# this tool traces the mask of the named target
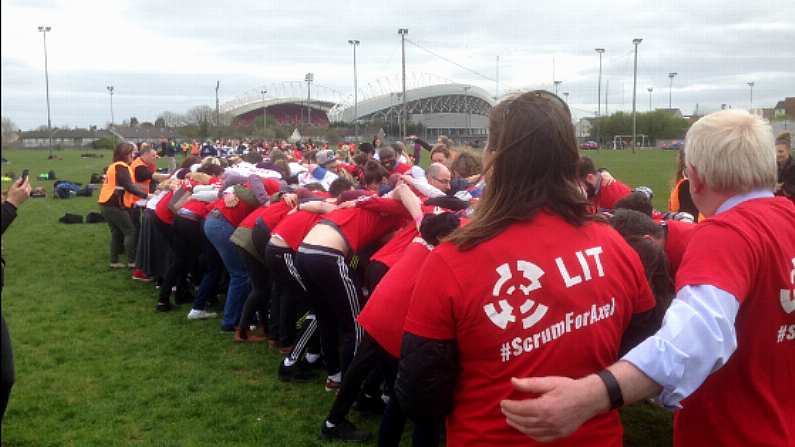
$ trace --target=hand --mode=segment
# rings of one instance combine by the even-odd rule
[[[298,204],[298,199],[296,194],[283,194],[282,199],[288,206],[292,208],[296,208]]]
[[[607,171],[603,171],[601,174],[601,187],[604,187],[609,186],[615,182],[617,180]]]
[[[351,200],[351,201],[344,202],[338,205],[337,206],[338,209],[352,208],[356,206],[356,202],[355,200]]]
[[[20,179],[12,184],[7,193],[7,201],[15,207],[18,207],[30,197],[31,187],[29,182],[29,178],[25,178],[24,180]]]
[[[521,392],[534,394],[539,397],[521,400],[502,400],[501,408],[509,425],[539,442],[547,442],[570,435],[585,422],[597,414],[609,408],[609,403],[605,386],[597,376],[592,375],[579,380],[563,377],[549,377],[518,379],[513,377],[512,382],[515,389]]]

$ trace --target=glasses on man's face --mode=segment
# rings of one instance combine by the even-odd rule
[[[451,183],[451,179],[441,179],[436,177],[432,177],[435,181],[439,182],[439,183],[448,185]]]

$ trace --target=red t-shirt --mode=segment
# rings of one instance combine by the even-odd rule
[[[279,235],[293,250],[297,250],[303,240],[309,232],[314,226],[324,215],[307,211],[300,211],[287,216],[272,230],[272,234]]]
[[[277,226],[280,221],[284,218],[291,209],[291,208],[285,201],[279,201],[266,207],[261,207],[254,210],[240,222],[239,226],[242,227],[251,229],[255,226],[258,219],[262,218],[264,224],[271,230]]]
[[[762,198],[743,202],[727,211],[699,223],[687,249],[677,276],[677,289],[687,285],[712,285],[734,295],[741,304],[735,322],[737,348],[726,364],[708,377],[696,392],[682,402],[683,409],[676,413],[674,423],[674,444],[678,446],[792,446],[795,441],[795,205],[785,198]]]
[[[669,273],[675,278],[688,244],[697,226],[696,224],[679,221],[667,220],[665,223],[668,229],[664,250],[669,260],[671,269]]]
[[[388,242],[371,256],[371,261],[377,261],[390,268],[394,266],[403,255],[405,251],[414,238],[418,236],[419,232],[417,226],[414,222],[411,222],[396,232],[396,233]],[[415,269],[418,269],[419,265],[415,265]]]
[[[338,209],[322,216],[322,220],[328,221],[335,224],[346,241],[352,253],[357,253],[363,248],[396,230],[405,223],[409,215],[401,203],[391,199],[382,199],[373,197],[357,202],[357,206],[353,208]]]
[[[496,446],[501,445],[538,445],[507,424],[498,404],[504,399],[523,399],[531,396],[515,391],[510,382],[511,377],[560,376],[578,378],[607,367],[617,360],[621,340],[633,314],[647,311],[656,305],[639,257],[613,229],[604,224],[590,222],[577,228],[549,212],[541,212],[530,221],[513,224],[498,235],[463,253],[450,243],[442,243],[425,260],[416,283],[404,330],[429,339],[456,340],[461,368],[454,398],[454,407],[447,419],[448,445]],[[621,446],[623,432],[617,410],[593,418],[560,443],[543,445]]]
[[[189,211],[200,219],[204,219],[211,210],[212,209],[211,205],[215,202],[206,202],[195,199],[191,199],[183,205],[182,209],[188,210]]]
[[[155,207],[155,215],[160,221],[165,223],[169,225],[173,224],[174,218],[174,213],[172,213],[168,206],[168,204],[174,195],[174,191],[169,191],[166,195],[162,197]]]
[[[400,258],[389,270],[381,280],[370,297],[357,319],[360,324],[374,340],[395,358],[399,358],[404,324],[411,300],[412,291],[423,262],[433,248],[421,238],[417,237],[402,249]]]
[[[615,203],[631,193],[633,191],[627,185],[617,180],[607,186],[601,186],[600,190],[592,200],[594,206],[598,209],[614,209]]]
[[[401,174],[401,175],[406,173],[411,170],[412,166],[412,165],[405,163],[398,163],[390,174],[394,174],[396,173]]]

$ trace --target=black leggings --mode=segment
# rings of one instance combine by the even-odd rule
[[[12,387],[15,381],[15,375],[14,358],[10,339],[6,323],[0,311],[1,334],[2,350],[0,352],[2,359],[0,366],[0,421],[2,421],[4,415],[9,401]]]
[[[294,261],[296,253],[290,248],[268,244],[265,250],[265,263],[271,273],[274,285],[275,294],[272,301],[278,301],[278,304],[272,304],[273,318],[278,318],[279,333],[273,335],[277,337],[282,346],[293,346],[296,340],[296,323],[299,316],[307,312],[309,307],[304,283],[295,267]]]
[[[362,329],[355,320],[360,311],[361,299],[360,287],[356,283],[341,252],[326,247],[301,244],[296,257],[296,266],[300,275],[304,280],[310,305],[316,310],[321,337],[321,342],[326,358],[326,366],[330,376],[345,371],[352,361],[362,336]]]
[[[239,333],[241,338],[246,338],[250,323],[255,312],[259,312],[261,322],[264,323],[268,316],[271,297],[270,290],[271,284],[269,272],[264,263],[243,248],[237,247],[239,253],[247,271],[251,288],[248,296],[244,304],[239,325]]]
[[[178,260],[177,251],[177,237],[175,229],[170,225],[156,218],[156,225],[168,243],[169,247],[174,254],[168,267],[167,272],[160,286],[159,299],[159,303],[169,303],[171,294],[172,287],[176,285],[177,287],[176,297],[178,302],[186,302],[193,300],[189,298],[192,294],[187,279],[187,274],[190,270],[184,271],[177,268],[179,262],[185,263],[184,259]],[[189,269],[193,266],[188,266]]]

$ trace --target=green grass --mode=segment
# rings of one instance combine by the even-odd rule
[[[107,266],[109,233],[105,224],[65,226],[56,222],[66,211],[83,214],[96,209],[95,198],[56,199],[31,199],[22,206],[18,217],[3,237],[3,254],[8,263],[2,299],[3,314],[9,326],[16,356],[17,380],[2,428],[2,446],[221,445],[266,445],[305,446],[324,445],[318,438],[319,427],[332,402],[332,395],[323,391],[321,383],[283,384],[275,378],[280,355],[265,345],[235,345],[230,334],[219,332],[218,320],[190,322],[185,319],[188,305],[168,314],[155,314],[156,291],[153,286],[130,281],[129,272],[111,271]],[[673,154],[658,152],[601,152],[591,154],[600,165],[631,185],[647,184],[655,189],[657,206],[667,201],[667,181],[673,169]],[[12,162],[2,167],[3,173],[31,168],[32,177],[53,168],[59,178],[83,182],[111,161],[108,151],[103,159],[79,159],[79,151],[58,151],[63,160],[48,161],[46,150],[3,150],[3,156]],[[671,415],[645,403],[623,410],[627,446],[670,446]],[[353,422],[375,433],[378,421],[351,412]],[[51,195],[52,181],[32,183],[44,186]]]

